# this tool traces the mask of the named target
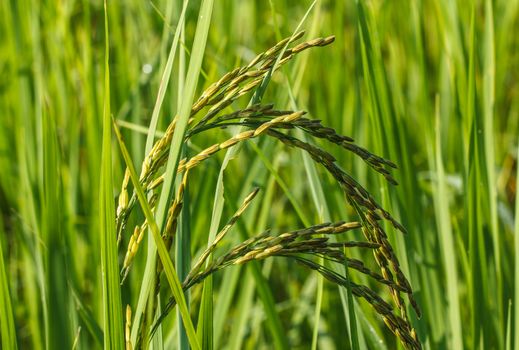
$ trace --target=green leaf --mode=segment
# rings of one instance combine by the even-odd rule
[[[170,78],[176,52],[179,44],[179,40],[185,21],[185,16],[189,0],[184,1],[169,53],[166,65],[160,82],[159,89],[152,114],[152,118],[150,122],[150,126],[147,130],[147,134],[145,154],[147,155],[151,151],[157,130],[156,129],[165,95]],[[137,340],[137,333],[141,324],[143,314],[148,300],[154,298],[154,295],[150,295],[153,284],[154,285],[156,262],[157,261],[156,248],[154,241],[150,239],[147,246],[147,259],[136,308],[135,317],[133,321],[131,333],[131,340],[134,345]],[[169,23],[164,23],[166,29]]]
[[[134,186],[139,201],[149,226],[156,245],[158,254],[163,265],[166,276],[174,297],[178,305],[186,330],[190,344],[193,349],[200,349],[200,348],[188,310],[187,305],[179,279],[162,238],[159,229],[152,212],[143,189],[140,184],[139,179],[132,161],[123,140],[119,130],[115,122],[113,124],[123,157],[129,170],[132,182]]]
[[[104,85],[103,132],[101,174],[99,204],[101,243],[101,260],[103,295],[104,337],[104,348],[114,350],[124,348],[124,338],[121,297],[119,278],[118,257],[115,224],[115,212],[113,192],[112,153],[111,122],[110,96],[109,43],[108,18],[107,4],[105,0],[104,4],[105,44],[105,55],[104,66],[105,70]]]
[[[9,289],[9,285],[5,266],[3,251],[4,242],[3,238],[5,235],[2,217],[0,215],[0,335],[2,347],[4,349],[11,349],[16,350],[18,347],[16,337],[16,327],[14,321],[11,299]]]

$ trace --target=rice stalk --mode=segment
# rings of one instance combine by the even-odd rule
[[[353,210],[359,217],[359,221],[326,223],[276,235],[266,231],[239,244],[220,257],[208,260],[218,245],[240,217],[257,193],[257,189],[247,196],[239,210],[233,215],[192,267],[182,285],[184,292],[223,268],[277,256],[295,260],[306,267],[319,273],[332,282],[350,289],[353,294],[366,300],[381,317],[387,326],[407,349],[420,349],[421,345],[410,322],[402,294],[407,296],[418,317],[421,313],[415,300],[410,284],[400,268],[400,264],[384,230],[378,221],[387,221],[397,230],[406,233],[405,229],[390,213],[380,206],[370,193],[336,163],[335,157],[321,147],[288,134],[291,130],[298,129],[311,139],[323,139],[361,158],[370,168],[383,175],[389,183],[397,185],[389,170],[397,167],[394,163],[376,155],[355,144],[353,139],[339,134],[332,128],[323,126],[320,121],[304,118],[305,112],[276,110],[273,105],[256,104],[229,114],[218,114],[240,97],[257,88],[265,76],[273,67],[277,69],[298,53],[310,47],[327,45],[333,41],[333,37],[314,39],[280,52],[281,48],[303,35],[298,33],[295,37],[285,39],[252,60],[248,65],[235,69],[207,88],[192,107],[187,129],[183,137],[184,142],[195,136],[213,130],[237,125],[244,129],[232,137],[208,147],[197,154],[180,160],[176,172],[183,175],[168,210],[165,228],[161,235],[165,250],[170,251],[174,239],[183,205],[184,190],[189,180],[191,171],[221,151],[250,140],[261,137],[272,138],[291,148],[298,149],[306,153],[335,179]],[[148,202],[149,216],[153,214],[156,199],[162,190],[164,176],[159,173],[168,159],[169,149],[177,122],[175,118],[167,129],[163,137],[157,141],[143,162],[138,182],[140,188],[152,194]],[[312,260],[311,256],[339,263],[368,277],[380,285],[388,288],[398,313],[374,291],[368,287],[351,282],[344,276]],[[129,171],[124,176],[117,214],[118,237],[122,237],[128,218],[136,202],[136,193],[128,198]],[[145,228],[149,224],[145,221],[137,226],[130,238],[121,274],[124,281],[128,274],[132,261],[136,254]],[[343,248],[371,249],[380,272],[367,268],[363,261],[346,257]],[[367,241],[330,241],[326,235],[335,235],[360,228]],[[155,324],[151,336],[177,301],[172,298]],[[157,262],[156,290],[158,291],[162,266],[161,262]],[[195,115],[206,106],[210,108],[197,123]],[[280,65],[275,65],[276,55],[281,55]],[[141,346],[145,335],[140,337],[137,346]],[[151,307],[156,310],[157,304]]]

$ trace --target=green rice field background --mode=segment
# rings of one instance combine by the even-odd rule
[[[519,0],[446,0],[392,1],[200,0],[194,1],[2,0],[0,10],[0,349],[472,349],[519,349],[519,83]]]

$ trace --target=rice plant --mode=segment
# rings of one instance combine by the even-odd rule
[[[0,2],[0,196],[0,336],[2,349],[122,349],[463,349],[516,349],[519,309],[517,305],[519,210],[517,152],[519,118],[517,96],[519,2],[498,0],[392,2],[376,1],[125,1],[17,1]]]
[[[401,293],[406,293],[416,312],[420,314],[409,283],[402,272],[398,261],[379,221],[385,219],[404,233],[404,228],[386,211],[380,207],[366,190],[336,164],[333,156],[325,150],[283,132],[297,128],[311,136],[329,141],[358,156],[392,183],[396,183],[387,167],[396,167],[393,163],[377,156],[354,144],[352,138],[340,135],[333,129],[322,126],[320,121],[303,118],[304,112],[274,110],[272,105],[256,105],[228,114],[218,115],[222,110],[269,78],[270,74],[303,50],[318,46],[325,46],[333,42],[334,37],[318,38],[287,48],[294,41],[303,36],[303,31],[281,41],[271,48],[255,57],[249,64],[233,70],[208,87],[192,107],[187,129],[182,143],[186,144],[196,135],[234,126],[244,129],[229,139],[208,147],[192,157],[181,159],[176,170],[181,178],[175,197],[171,202],[162,239],[167,250],[171,249],[182,210],[184,190],[189,180],[189,172],[220,151],[264,135],[269,136],[290,147],[301,149],[331,174],[343,190],[346,202],[350,204],[359,217],[359,222],[341,222],[315,226],[274,236],[263,233],[248,240],[235,247],[227,254],[204,266],[206,261],[257,193],[257,189],[245,198],[243,205],[217,235],[212,243],[202,254],[189,272],[182,284],[182,289],[186,291],[213,273],[228,266],[274,256],[292,258],[312,270],[316,270],[331,281],[347,288],[356,296],[365,298],[383,318],[389,328],[407,348],[422,348],[409,321]],[[137,201],[136,192],[129,196],[128,189],[130,176],[143,189],[141,199],[147,194],[149,208],[154,208],[164,179],[161,169],[166,162],[177,123],[176,118],[168,127],[163,137],[158,140],[144,160],[138,181],[133,171],[127,170],[123,182],[117,212],[118,241],[121,241],[129,216]],[[349,282],[347,275],[342,275],[323,265],[308,259],[305,255],[313,255],[359,271],[388,286],[400,314],[393,313],[393,308],[368,287]],[[121,273],[124,282],[147,228],[149,215],[146,220],[132,229]],[[375,249],[374,255],[381,274],[371,271],[359,260],[351,259],[339,248],[358,247]],[[326,234],[339,234],[353,229],[362,229],[367,242],[328,242],[329,238],[316,236]],[[166,314],[176,302],[173,298],[155,324],[154,330]],[[209,106],[205,115],[197,120],[196,114]],[[158,261],[156,281],[160,280],[161,267]],[[149,337],[141,335],[136,344]],[[124,144],[119,132],[117,132],[122,148]],[[124,149],[126,162],[130,162],[128,154]],[[155,304],[148,305],[155,311]]]

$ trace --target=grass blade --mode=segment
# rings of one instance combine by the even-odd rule
[[[448,309],[449,319],[451,332],[450,336],[452,348],[463,348],[463,334],[461,325],[459,295],[458,287],[457,264],[454,252],[455,247],[449,212],[449,201],[445,173],[442,156],[442,145],[440,131],[440,102],[438,97],[436,112],[436,169],[437,175],[434,202],[438,228],[440,236],[440,243],[446,276]]]
[[[176,264],[179,277],[182,282],[188,274],[191,264],[191,255],[190,251],[191,247],[190,207],[189,183],[186,183],[184,190],[184,197],[181,215],[178,230],[175,241]],[[179,334],[179,349],[189,349],[189,345],[186,332],[180,320],[181,315],[179,314],[177,318],[180,321],[177,321]],[[185,297],[189,304],[189,296],[186,291]],[[183,153],[187,154],[187,150]]]
[[[148,154],[153,146],[154,138],[158,122],[159,116],[166,92],[169,84],[175,56],[183,26],[184,26],[186,10],[189,2],[189,0],[185,0],[182,9],[169,53],[160,83],[155,104],[152,113],[152,115],[148,131],[148,135],[146,141],[146,149],[145,153]],[[164,26],[167,27],[168,23]]]
[[[519,344],[519,252],[519,195],[516,194],[515,207],[515,225],[514,238],[515,260],[515,293],[514,297],[515,302],[514,309],[514,320],[515,318],[514,327],[515,328],[514,335],[514,345],[516,348]],[[517,167],[516,182],[516,188],[519,188],[519,166]],[[517,156],[519,160],[519,136],[517,139],[518,146],[517,147]]]
[[[184,1],[184,2],[167,60],[167,62],[162,76],[155,104],[153,110],[149,128],[147,128],[147,134],[145,154],[149,154],[151,150],[155,138],[157,125],[165,95],[169,82],[176,52],[179,43],[179,39],[185,22],[185,16],[189,0]],[[148,300],[155,298],[150,293],[155,275],[155,268],[157,259],[156,252],[156,247],[153,240],[148,240],[147,255],[146,265],[137,303],[135,318],[132,325],[131,337],[133,345],[137,340],[137,331],[141,324],[142,316]],[[164,23],[166,28],[169,24]],[[164,29],[165,33],[168,30]]]
[[[15,326],[7,276],[4,259],[3,250],[4,245],[3,238],[5,236],[4,229],[4,224],[0,215],[0,333],[2,348],[5,349],[11,349],[16,350],[18,347],[16,337],[16,328]]]
[[[174,297],[178,305],[186,330],[190,344],[193,349],[200,349],[200,348],[189,313],[186,302],[179,279],[164,243],[161,237],[159,229],[152,212],[143,189],[139,182],[139,178],[115,121],[113,124],[123,157],[129,170],[132,182],[134,186],[140,204],[152,233],[153,238],[157,247],[157,251],[163,265],[166,276]]]
[[[115,226],[115,209],[113,193],[111,121],[110,96],[109,44],[108,17],[107,4],[106,0],[104,4],[105,46],[105,57],[104,66],[105,70],[104,85],[105,95],[103,113],[103,131],[100,196],[100,213],[101,253],[102,280],[103,292],[104,338],[104,349],[122,349],[124,345],[124,338],[121,296],[119,281],[118,257]]]

